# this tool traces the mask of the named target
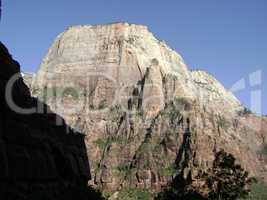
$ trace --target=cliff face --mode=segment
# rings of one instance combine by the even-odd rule
[[[0,42],[0,161],[0,199],[8,199],[12,200],[25,199],[47,199],[51,200],[68,199],[72,199],[72,195],[79,195],[73,191],[76,186],[83,188],[87,186],[87,182],[91,178],[90,174],[89,165],[84,140],[84,135],[73,131],[65,122],[61,117],[51,112],[48,106],[31,97],[29,89],[24,83],[20,73],[20,67],[18,63],[12,59],[6,48]],[[15,77],[12,90],[9,86],[10,81]],[[17,108],[10,103],[12,99]],[[10,92],[10,96],[5,95]],[[57,125],[58,120],[61,124]]]
[[[58,36],[44,59],[33,83],[32,93],[40,98],[44,98],[54,111],[62,115],[66,119],[67,123],[86,134],[87,151],[90,156],[93,178],[92,184],[102,187],[106,190],[114,191],[124,187],[140,187],[158,190],[176,175],[180,173],[197,181],[198,174],[212,167],[215,153],[221,149],[233,154],[237,158],[238,162],[250,172],[252,176],[259,176],[266,177],[265,161],[258,152],[265,142],[267,123],[266,119],[245,113],[239,101],[214,78],[205,72],[199,71],[189,71],[180,55],[175,52],[164,43],[158,41],[144,26],[119,23],[118,24],[72,27]]]
[[[63,33],[59,35],[44,59],[36,78],[36,84],[41,88],[63,84],[76,85],[82,89],[87,86],[87,91],[90,95],[90,103],[94,106],[98,107],[101,101],[107,101],[108,105],[122,103],[124,102],[117,97],[123,95],[131,95],[131,87],[137,86],[140,81],[145,81],[146,87],[144,97],[154,95],[159,96],[159,101],[165,101],[164,97],[168,98],[167,101],[177,96],[189,98],[193,100],[197,100],[201,103],[207,105],[212,101],[213,105],[222,112],[226,110],[236,109],[240,106],[238,101],[233,95],[229,93],[211,76],[201,72],[189,72],[184,62],[180,55],[171,49],[164,43],[159,41],[150,33],[146,27],[138,25],[118,24],[113,24],[109,25],[85,26],[72,27]],[[163,81],[167,82],[166,87],[169,87],[167,96],[163,95]],[[221,103],[226,104],[219,107]],[[120,94],[115,95],[115,91]],[[150,93],[146,93],[148,89]]]

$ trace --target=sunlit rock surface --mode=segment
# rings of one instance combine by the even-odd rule
[[[222,149],[234,155],[242,166],[250,172],[251,176],[266,177],[266,161],[259,152],[266,139],[266,118],[259,117],[245,112],[237,98],[229,92],[213,77],[205,72],[199,71],[190,71],[180,55],[165,44],[154,37],[145,26],[123,23],[79,26],[71,27],[57,37],[48,52],[42,63],[32,86],[32,92],[41,99],[44,98],[52,110],[63,116],[70,125],[86,134],[87,150],[92,168],[93,181],[89,183],[111,192],[116,191],[124,187],[134,187],[147,188],[158,191],[178,173],[182,173],[186,176],[191,175],[192,179],[197,181],[198,174],[212,167],[215,153]]]

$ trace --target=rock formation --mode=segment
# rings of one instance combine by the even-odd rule
[[[262,159],[259,150],[266,141],[267,129],[267,119],[246,113],[244,109],[234,95],[227,91],[215,78],[203,71],[190,71],[179,54],[174,51],[163,42],[156,39],[145,26],[123,23],[116,24],[79,26],[71,27],[57,37],[43,61],[33,83],[32,93],[40,98],[45,100],[52,110],[63,116],[68,124],[86,134],[87,151],[90,158],[93,180],[91,184],[101,187],[106,191],[114,192],[124,187],[134,187],[147,188],[157,191],[175,176],[180,173],[197,181],[198,174],[212,166],[215,154],[222,149],[234,155],[239,163],[254,176],[266,177],[266,160]]]
[[[0,161],[0,199],[7,200],[19,200],[44,199],[48,200],[73,199],[71,195],[80,196],[75,187],[86,188],[90,175],[89,165],[84,140],[84,135],[73,131],[73,129],[66,125],[65,121],[56,114],[51,112],[48,106],[40,102],[35,98],[31,97],[29,89],[24,83],[20,71],[20,67],[18,63],[12,59],[6,48],[0,42]],[[10,86],[13,79],[15,81]]]

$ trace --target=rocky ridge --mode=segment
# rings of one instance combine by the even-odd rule
[[[225,89],[215,78],[205,72],[188,70],[181,56],[153,36],[145,26],[123,23],[80,26],[71,27],[59,35],[49,50],[40,67],[32,86],[32,93],[40,98],[45,100],[52,110],[62,115],[71,126],[85,133],[86,137],[87,150],[92,168],[93,181],[89,183],[112,193],[126,187],[147,188],[158,191],[176,175],[182,172],[184,177],[189,176],[197,182],[199,174],[211,167],[215,153],[222,149],[234,155],[240,164],[254,176],[266,177],[266,160],[258,153],[266,141],[267,129],[267,119],[246,113],[237,98]]]

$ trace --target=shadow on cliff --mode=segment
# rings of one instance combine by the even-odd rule
[[[88,186],[88,181],[91,179],[90,170],[86,147],[83,134],[76,131],[66,124],[64,119],[51,111],[47,105],[32,97],[28,87],[26,86],[20,73],[20,66],[18,62],[13,59],[4,45],[0,41],[0,161],[0,199],[15,200],[64,200],[70,200],[77,199],[81,200],[90,199],[103,199],[99,192]],[[14,78],[13,87],[8,88],[10,81]]]
[[[243,169],[240,165],[236,163],[236,160],[232,154],[227,153],[223,150],[218,151],[220,152],[215,153],[215,158],[213,162],[213,166],[205,172],[199,173],[197,177],[193,181],[191,172],[185,177],[182,173],[178,174],[172,182],[167,186],[163,192],[159,193],[155,199],[158,200],[180,199],[183,200],[219,200],[223,199],[228,200],[247,199],[249,192],[248,186],[255,182],[255,178],[249,178],[248,172]]]
[[[172,199],[191,200],[206,200],[196,191],[192,190],[188,190],[188,186],[192,184],[192,178],[191,171],[185,176],[185,169],[189,168],[189,164],[192,154],[192,152],[190,144],[191,135],[190,128],[190,120],[186,118],[186,126],[185,130],[183,134],[183,139],[182,144],[178,151],[176,159],[177,173],[177,174],[174,179],[168,186],[165,190],[158,194],[155,200],[168,200]]]
[[[176,164],[179,170],[180,168],[181,172],[182,174],[184,170],[187,166],[188,168],[190,157],[192,156],[190,142],[191,135],[190,128],[190,121],[188,118],[186,121],[186,126],[185,131],[183,135],[183,141],[181,146],[178,152],[176,159]]]
[[[200,171],[196,177],[193,177],[191,172],[190,163],[192,160],[191,138],[190,127],[190,121],[191,120],[187,119],[186,124],[186,128],[183,137],[183,141],[181,146],[178,152],[176,161],[177,169],[177,174],[174,179],[162,192],[158,194],[155,200],[167,200],[171,199],[192,200],[221,200],[219,199],[234,200],[240,198],[246,197],[248,195],[248,191],[247,187],[251,182],[252,179],[248,178],[248,172],[243,169],[240,165],[236,164],[236,160],[232,154],[226,153],[223,149],[215,153],[212,167],[205,171]]]

